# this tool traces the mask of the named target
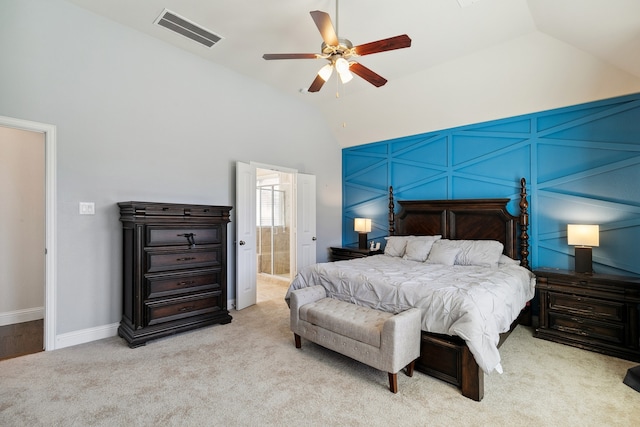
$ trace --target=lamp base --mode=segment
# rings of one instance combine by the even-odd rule
[[[366,249],[368,248],[367,243],[367,233],[359,233],[359,249]]]
[[[575,246],[575,271],[578,273],[593,274],[592,263],[592,247],[581,247]]]

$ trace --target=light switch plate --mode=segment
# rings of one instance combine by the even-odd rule
[[[95,203],[93,202],[79,202],[79,211],[80,215],[94,215],[95,213]]]

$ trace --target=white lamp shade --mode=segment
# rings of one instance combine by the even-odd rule
[[[331,77],[333,70],[333,65],[331,64],[327,64],[321,68],[318,73],[318,76],[322,78],[325,82]]]
[[[343,84],[347,83],[353,79],[353,74],[349,70],[350,64],[346,59],[342,58],[338,58],[335,63],[335,67],[338,73]]]
[[[599,225],[567,224],[567,233],[568,245],[581,246],[595,247],[599,246]]]
[[[346,70],[346,71],[339,72],[339,74],[341,81],[343,84],[347,83],[353,79],[353,75],[350,71]]]
[[[338,58],[335,62],[335,66],[338,72],[341,73],[349,70],[349,63],[346,59],[342,58]]]
[[[354,231],[361,233],[367,233],[371,232],[371,219],[367,218],[355,218],[354,221]]]

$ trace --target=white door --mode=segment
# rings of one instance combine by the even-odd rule
[[[0,116],[0,125],[7,128],[18,129],[40,133],[44,134],[45,152],[45,183],[44,181],[46,195],[45,206],[45,246],[44,250],[45,256],[45,295],[44,300],[45,304],[44,311],[44,348],[49,351],[55,349],[56,317],[56,251],[55,233],[56,216],[55,218],[56,194],[56,127],[53,125]]]
[[[236,309],[239,310],[255,304],[257,297],[257,286],[256,281],[257,277],[256,240],[256,166],[237,161],[236,166],[236,204],[235,208],[236,224]]]
[[[237,161],[236,166],[236,231],[236,309],[239,310],[255,304],[257,299],[256,201],[256,163],[248,164]],[[305,266],[316,262],[316,204],[315,175],[299,174],[287,169],[286,172],[293,173],[296,187],[295,196],[296,215],[295,238],[297,243],[295,257],[296,271]]]
[[[297,198],[296,205],[297,218],[296,241],[297,242],[296,255],[297,262],[296,271],[298,272],[305,266],[316,263],[316,180],[314,175],[302,174],[297,174],[297,190],[296,194]]]

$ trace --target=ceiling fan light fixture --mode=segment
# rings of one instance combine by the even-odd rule
[[[334,27],[329,14],[322,11],[317,10],[309,12],[322,37],[321,54],[307,53],[298,53],[264,54],[262,59],[269,60],[308,59],[326,59],[330,63],[321,68],[307,91],[315,93],[319,91],[330,78],[335,67],[343,84],[353,80],[353,73],[377,87],[383,86],[388,81],[352,58],[399,49],[411,47],[411,39],[405,34],[362,44],[355,46],[347,39],[338,38],[337,31],[337,25]],[[338,12],[337,1],[336,2],[336,24]],[[480,1],[478,0],[463,0],[467,1]]]
[[[347,83],[353,79],[353,74],[349,70],[350,65],[348,61],[342,57],[335,60],[335,67],[338,73],[343,84]]]
[[[342,73],[349,70],[349,64],[347,60],[341,57],[335,61],[335,66],[338,72]]]
[[[331,77],[333,70],[333,65],[331,64],[327,64],[321,68],[318,73],[318,76],[324,80],[325,82]]]
[[[340,77],[342,83],[345,84],[352,80],[353,79],[353,75],[348,69],[341,72],[339,70],[338,73]]]

